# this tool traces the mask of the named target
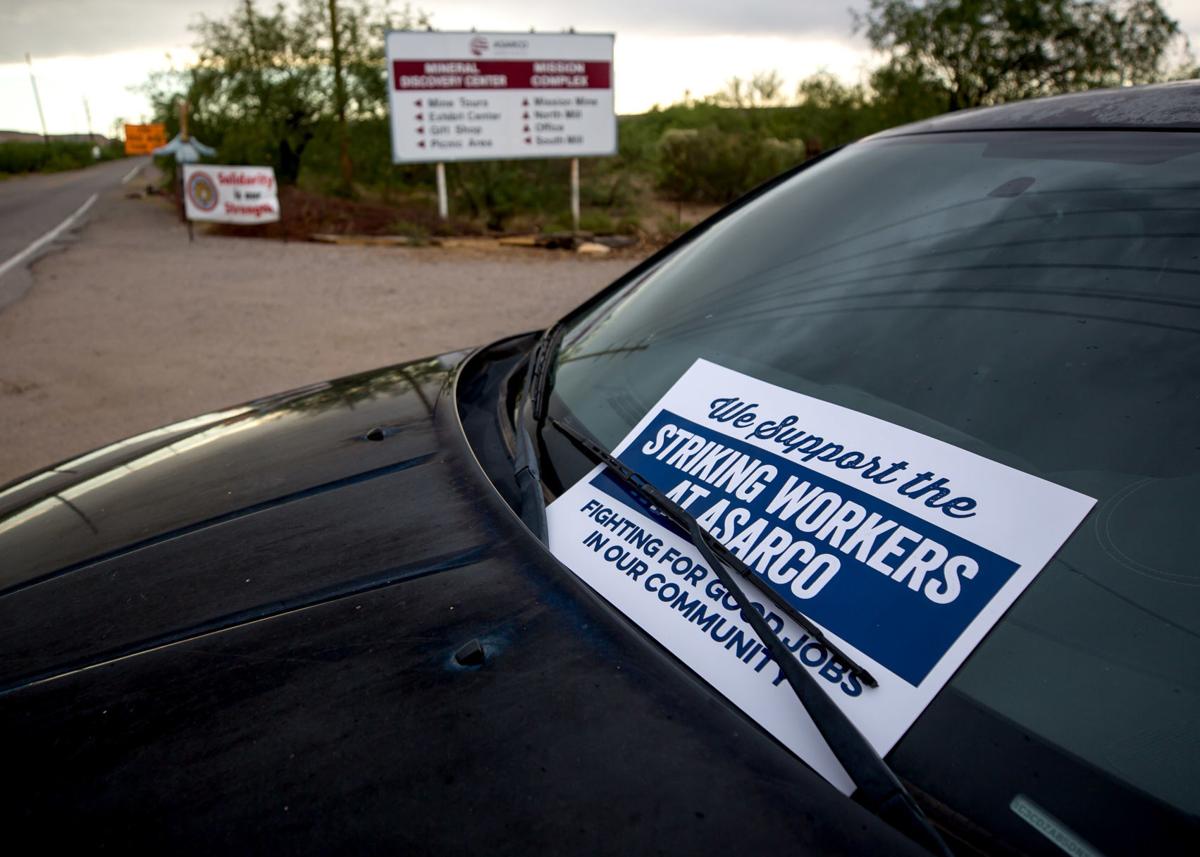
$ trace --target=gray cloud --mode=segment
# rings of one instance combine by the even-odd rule
[[[42,58],[66,55],[94,55],[141,48],[162,48],[192,42],[187,26],[202,14],[221,16],[234,7],[228,0],[60,0],[5,0],[0,5],[0,62],[23,61],[25,51]]]
[[[579,29],[654,36],[706,35],[710,34],[808,36],[852,41],[851,9],[864,9],[868,0],[615,0],[602,3],[565,0],[414,0],[411,5],[431,11],[435,28],[466,27],[476,24],[481,28],[560,30],[572,25]],[[187,27],[201,16],[224,17],[240,5],[239,0],[1,0],[0,5],[0,63],[21,61],[26,51],[43,58],[72,54],[86,56],[140,48],[162,49],[193,42]],[[1196,43],[1200,34],[1200,0],[1160,0]],[[274,5],[275,0],[255,0],[261,10]],[[392,7],[403,6],[403,0],[392,0]]]
[[[865,7],[866,0],[690,0],[610,0],[602,4],[591,2],[564,2],[560,0],[510,0],[506,2],[470,0],[442,0],[433,6],[435,24],[449,16],[459,17],[463,11],[476,10],[489,18],[500,17],[552,29],[574,26],[581,29],[629,31],[667,35],[727,34],[782,35],[821,35],[849,38],[851,26],[850,9]]]
[[[468,26],[475,20],[481,28],[542,29],[557,30],[572,26],[582,29],[661,35],[737,34],[770,35],[817,35],[835,38],[850,38],[850,7],[865,5],[865,0],[667,0],[609,0],[604,4],[563,0],[418,0],[411,5],[431,12],[435,27]],[[193,42],[187,27],[201,16],[225,17],[241,4],[232,0],[4,0],[0,5],[0,63],[21,61],[26,50],[41,58],[65,55],[93,55],[140,48],[161,48]],[[260,10],[274,5],[273,0],[256,0]],[[393,0],[392,7],[404,5]]]

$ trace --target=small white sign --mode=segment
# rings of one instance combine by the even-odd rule
[[[616,154],[617,141],[613,94],[613,34],[563,34],[395,31],[387,34],[386,45],[393,158],[395,163],[595,156]]]
[[[272,167],[258,166],[233,166],[188,164],[183,166],[186,217],[190,220],[243,224],[258,224],[276,222],[281,218],[276,182]]]
[[[800,662],[807,667],[882,756],[888,752],[1090,510],[1093,499],[917,432],[698,360],[642,419],[615,450],[618,457],[698,518],[703,526],[879,680],[878,689],[866,686],[754,588],[746,591]],[[550,549],[561,561],[847,795],[854,787],[747,622],[694,547],[599,466],[549,506]]]

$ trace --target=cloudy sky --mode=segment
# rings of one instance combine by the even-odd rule
[[[791,83],[823,68],[850,82],[859,80],[872,61],[864,41],[851,33],[851,9],[864,7],[864,0],[607,0],[602,3],[571,0],[429,0],[412,4],[431,12],[437,29],[523,30],[559,31],[566,28],[616,33],[616,91],[618,112],[637,112],[680,99],[687,90],[698,96],[717,91],[730,76],[776,69]],[[39,131],[39,123],[24,55],[31,53],[50,133],[85,131],[84,100],[90,105],[93,130],[108,133],[117,119],[136,121],[148,111],[144,98],[132,90],[153,70],[186,65],[191,58],[189,25],[202,15],[219,18],[232,12],[237,0],[0,0],[0,129]],[[1165,8],[1176,17],[1200,51],[1200,0],[1160,0]]]

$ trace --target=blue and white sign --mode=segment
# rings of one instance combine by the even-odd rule
[[[880,687],[868,688],[752,587],[746,592],[802,663],[813,672],[881,755],[889,751],[977,644],[1077,527],[1095,501],[1086,496],[905,428],[698,360],[615,449],[617,456],[698,518],[699,523],[877,677]],[[561,561],[840,789],[849,795],[853,785],[782,678],[782,674],[697,550],[600,467],[549,505],[550,548]]]

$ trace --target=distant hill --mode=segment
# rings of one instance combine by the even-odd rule
[[[78,134],[55,134],[49,135],[50,141],[75,142],[93,142],[102,146],[110,142],[109,138],[98,134],[90,135]],[[41,134],[6,130],[0,130],[0,142],[39,142],[43,139]]]

